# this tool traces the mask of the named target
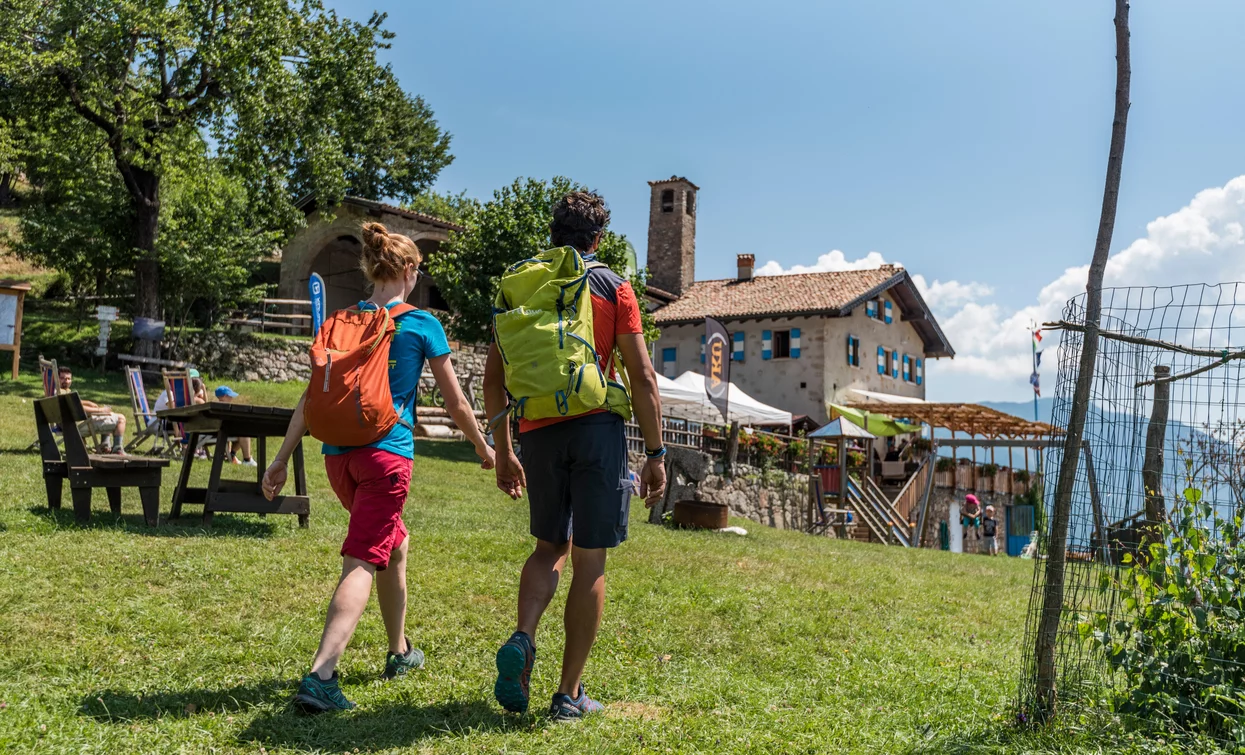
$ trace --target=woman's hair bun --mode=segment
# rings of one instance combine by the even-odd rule
[[[418,269],[422,261],[422,256],[415,244],[405,235],[391,233],[382,223],[368,222],[361,227],[362,247],[360,261],[360,266],[367,279],[373,283],[402,279],[407,264],[412,264]]]

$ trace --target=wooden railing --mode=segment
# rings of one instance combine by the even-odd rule
[[[736,459],[739,463],[754,466],[764,466],[764,462],[784,471],[806,473],[808,464],[807,452],[798,445],[806,442],[803,438],[756,430],[746,432],[741,430]],[[664,445],[696,449],[716,459],[724,458],[728,451],[730,428],[726,426],[704,423],[670,417],[662,417]],[[636,453],[643,451],[643,437],[638,424],[626,423],[628,450]],[[781,450],[776,454],[769,454],[749,440],[749,436],[773,439]]]
[[[1037,473],[1029,473],[1028,479],[1021,479],[1020,470],[1001,468],[993,475],[988,476],[982,473],[982,465],[978,465],[975,477],[971,464],[957,464],[953,470],[935,470],[934,475],[934,486],[941,488],[951,488],[973,492],[1021,495],[1027,493],[1034,482]]]
[[[894,540],[899,544],[909,546],[912,540],[912,528],[906,517],[902,516],[885,494],[871,477],[865,477],[862,486],[866,496],[873,505],[879,514],[886,522],[892,534]]]
[[[913,522],[913,515],[924,495],[928,479],[932,472],[932,456],[926,456],[921,460],[917,470],[908,480],[895,498],[894,507],[905,522]]]
[[[278,332],[295,335],[311,335],[312,320],[310,300],[305,300],[268,298],[261,300],[257,309],[243,313],[238,313],[225,320],[225,324],[238,328],[250,328],[257,329],[261,332]]]
[[[862,489],[857,483],[857,478],[851,477],[844,486],[845,494],[844,500],[849,509],[855,513],[877,539],[883,543],[888,544],[892,542],[892,535],[885,521],[866,496]]]

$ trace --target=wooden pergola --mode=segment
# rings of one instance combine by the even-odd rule
[[[843,404],[850,408],[874,414],[882,414],[914,423],[925,424],[933,428],[944,428],[954,433],[962,433],[987,439],[1032,439],[1047,438],[1061,431],[1046,423],[1030,421],[979,404],[922,402],[906,403],[878,401],[853,401]]]

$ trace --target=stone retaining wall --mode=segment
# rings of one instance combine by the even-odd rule
[[[170,340],[162,344],[166,358],[187,362],[214,378],[259,382],[308,381],[311,373],[308,355],[311,339],[279,338],[228,330],[187,333],[177,342]],[[468,396],[480,395],[488,346],[451,342],[451,357],[461,386]],[[421,392],[426,394],[436,384],[426,364],[420,380]]]
[[[236,331],[206,331],[183,335],[179,342],[167,341],[162,344],[167,358],[187,362],[214,378],[259,382],[284,382],[293,380],[306,381],[310,379],[310,366],[308,354],[311,340],[270,337]]]
[[[808,476],[772,470],[766,472],[754,467],[737,464],[734,476],[725,475],[721,461],[716,461],[710,474],[696,486],[697,499],[727,505],[731,515],[779,529],[803,529],[808,503]],[[645,462],[644,455],[632,452],[629,456],[630,468],[638,473]],[[830,536],[834,537],[834,532],[826,532]]]

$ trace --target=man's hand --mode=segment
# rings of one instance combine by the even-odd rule
[[[279,460],[274,460],[265,472],[261,485],[263,493],[269,501],[273,500],[281,491],[287,479],[287,471],[286,464]]]
[[[518,459],[512,451],[496,456],[496,473],[497,487],[513,499],[517,500],[522,497],[526,482],[524,471]]]
[[[494,469],[496,464],[495,453],[492,447],[488,446],[487,443],[481,443],[475,447],[475,451],[481,462],[481,468],[485,470]]]
[[[647,460],[640,474],[640,496],[645,498],[645,508],[651,508],[661,500],[664,494],[666,485],[666,473],[663,458]]]

